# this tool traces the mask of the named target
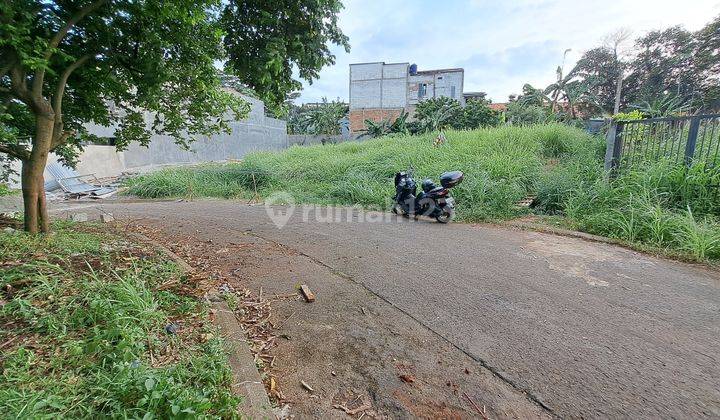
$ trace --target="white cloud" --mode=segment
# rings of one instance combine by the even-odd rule
[[[321,97],[348,99],[348,67],[350,63],[371,61],[414,62],[424,69],[462,66],[466,69],[465,91],[486,91],[495,101],[505,101],[508,94],[519,92],[523,83],[528,82],[540,86],[549,84],[566,48],[573,49],[568,56],[568,65],[572,65],[584,51],[599,45],[604,36],[622,27],[630,28],[636,38],[650,30],[682,25],[691,30],[697,30],[720,13],[720,0],[695,0],[691,2],[639,0],[627,0],[606,2],[561,0],[516,0],[508,3],[491,0],[406,1],[394,0],[348,0],[339,22],[349,38],[352,48],[349,54],[336,48],[337,64],[321,70],[320,77],[312,86],[306,83],[300,102],[318,101]]]

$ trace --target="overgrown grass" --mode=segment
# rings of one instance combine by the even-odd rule
[[[291,148],[281,152],[265,152],[248,155],[241,163],[164,170],[131,180],[129,192],[142,197],[251,197],[255,187],[262,198],[279,191],[289,192],[298,203],[356,205],[386,209],[393,194],[392,176],[396,172],[413,166],[418,181],[451,170],[462,170],[466,175],[465,181],[452,192],[458,203],[457,212],[459,220],[476,221],[509,219],[528,211],[515,205],[518,201],[528,196],[536,195],[533,211],[539,214],[564,216],[571,227],[591,233],[617,238],[627,242],[682,254],[694,260],[720,259],[720,170],[700,165],[688,169],[681,165],[661,162],[637,167],[608,184],[603,168],[604,139],[591,136],[578,129],[559,124],[548,124],[522,127],[507,126],[469,131],[446,132],[447,142],[439,147],[433,147],[434,135],[383,138],[361,142]]]
[[[153,289],[158,285],[181,274],[177,267],[160,256],[106,233],[78,232],[66,224],[57,224],[53,236],[35,236],[0,233],[0,287],[4,294],[0,314],[0,343],[4,343],[0,367],[0,409],[6,418],[102,418],[236,417],[237,400],[230,391],[231,375],[221,343],[214,330],[202,324],[207,309],[195,299]],[[177,334],[169,334],[163,329],[172,320],[183,326]]]
[[[561,198],[557,199],[558,206],[580,230],[673,251],[680,251],[697,260],[720,259],[720,173],[717,168],[708,168],[701,164],[688,168],[683,165],[660,162],[639,166],[608,183],[601,178],[595,179],[575,173],[576,185],[568,187]],[[573,168],[565,168],[569,173],[573,174]]]
[[[392,178],[396,172],[413,166],[418,182],[427,176],[436,179],[443,171],[462,170],[466,175],[465,182],[452,191],[458,203],[458,217],[467,221],[474,221],[509,218],[523,211],[515,206],[516,202],[533,193],[548,159],[563,160],[570,156],[596,154],[598,140],[579,130],[558,124],[529,127],[504,127],[467,131],[450,131],[446,133],[447,142],[439,147],[432,146],[435,135],[396,137],[338,144],[291,148],[281,152],[261,152],[248,155],[241,163],[167,169],[136,178],[129,182],[129,193],[149,198],[172,197],[252,197],[255,186],[262,198],[278,191],[288,192],[300,203],[356,205],[386,209],[394,193]]]

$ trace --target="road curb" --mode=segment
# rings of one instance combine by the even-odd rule
[[[232,389],[235,394],[243,397],[241,408],[242,413],[252,419],[277,419],[273,413],[271,404],[256,366],[254,357],[247,343],[245,333],[235,317],[235,313],[230,309],[225,301],[217,295],[209,297],[215,312],[214,322],[220,329],[226,349],[233,376],[233,382]]]
[[[232,373],[233,380],[232,389],[233,393],[243,398],[240,408],[242,415],[252,419],[276,419],[270,401],[255,363],[254,357],[248,344],[246,336],[234,313],[217,293],[211,293],[206,296],[215,314],[213,322],[220,330]],[[129,232],[129,236],[157,247],[178,265],[185,273],[194,273],[196,270],[175,253],[160,243],[142,234],[134,232]]]
[[[699,262],[682,253],[645,246],[641,244],[630,243],[623,240],[600,236],[583,232],[533,223],[508,221],[495,225],[504,228],[515,229],[550,234],[563,237],[569,237],[591,242],[606,244],[620,247],[631,251],[641,253],[653,257],[674,261],[685,264],[707,268],[714,268],[713,262]]]
[[[627,243],[621,240],[595,235],[583,232],[549,226],[541,224],[521,222],[508,221],[500,223],[500,226],[521,229],[521,230],[534,231],[562,236],[577,238],[592,242],[602,243],[621,246],[632,249]]]

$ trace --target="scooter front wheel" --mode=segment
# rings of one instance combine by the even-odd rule
[[[436,216],[436,220],[440,223],[446,224],[450,222],[453,219],[454,215],[454,211],[450,209],[444,208],[438,216]]]
[[[391,210],[393,214],[399,215],[403,217],[408,218],[409,216],[407,212],[405,210],[400,204],[396,203],[392,208]]]

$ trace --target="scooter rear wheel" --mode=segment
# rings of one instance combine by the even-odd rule
[[[436,215],[436,220],[440,223],[446,224],[450,222],[453,218],[454,216],[454,212],[453,210],[443,209],[441,213],[437,216]]]

